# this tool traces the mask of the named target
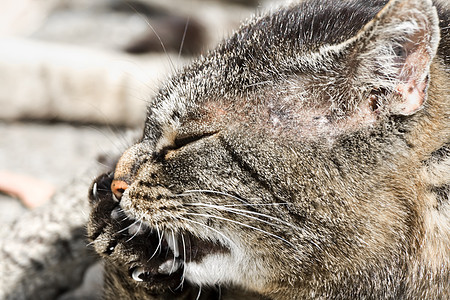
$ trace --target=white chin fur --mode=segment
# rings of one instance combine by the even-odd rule
[[[199,262],[186,262],[186,268],[185,273],[186,279],[195,284],[200,285],[211,285],[223,283],[228,283],[232,282],[236,280],[238,276],[235,264],[237,263],[233,260],[231,255],[227,254],[212,254],[205,257]]]
[[[211,286],[217,284],[234,284],[250,288],[251,289],[258,289],[264,286],[265,271],[259,264],[251,263],[242,255],[236,256],[229,254],[217,253],[208,255],[199,262],[185,262],[185,278],[190,282],[199,286]]]

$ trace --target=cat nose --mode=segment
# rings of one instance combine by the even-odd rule
[[[111,186],[111,190],[113,194],[113,198],[119,202],[121,199],[123,194],[128,187],[128,184],[124,181],[115,179],[115,180],[112,181]]]

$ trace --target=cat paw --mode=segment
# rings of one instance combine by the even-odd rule
[[[184,264],[173,244],[174,238],[170,242],[170,235],[148,227],[143,223],[130,218],[122,210],[117,199],[112,193],[111,188],[113,173],[106,173],[97,178],[90,187],[89,198],[92,209],[88,225],[88,236],[95,250],[105,259],[108,266],[115,269],[112,273],[119,277],[122,284],[134,285],[146,290],[152,294],[160,294],[169,291],[182,292],[184,281]]]

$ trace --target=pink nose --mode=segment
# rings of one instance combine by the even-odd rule
[[[125,182],[121,180],[113,180],[111,184],[111,189],[115,197],[120,201],[121,198],[123,194],[128,187],[128,184]]]

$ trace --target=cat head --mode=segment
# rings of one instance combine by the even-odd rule
[[[164,241],[183,269],[183,279],[198,285],[235,285],[269,295],[290,286],[309,288],[326,280],[342,286],[360,276],[368,279],[381,265],[392,274],[400,270],[410,246],[418,241],[410,230],[419,223],[417,164],[442,144],[443,125],[431,125],[446,103],[440,103],[437,95],[449,96],[438,86],[439,78],[448,78],[448,73],[442,72],[443,60],[439,54],[440,32],[437,11],[430,0],[391,0],[383,8],[382,1],[305,1],[253,19],[243,26],[227,41],[174,76],[150,104],[143,138],[124,153],[116,165],[111,185],[114,199],[124,214]],[[116,254],[126,267],[127,255]],[[427,144],[418,150],[419,140],[427,138]],[[387,279],[385,289],[398,289]]]

